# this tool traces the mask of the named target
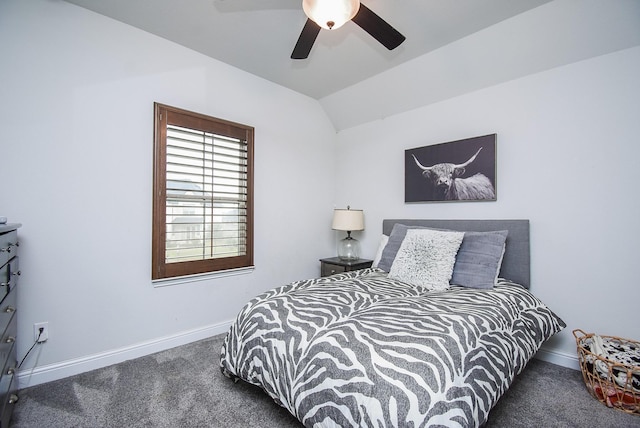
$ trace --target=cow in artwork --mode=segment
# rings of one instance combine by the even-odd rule
[[[477,173],[470,177],[462,178],[466,171],[466,169],[476,158],[482,149],[482,146],[471,158],[462,164],[442,163],[427,167],[423,166],[414,155],[412,155],[416,164],[422,171],[422,176],[430,182],[434,189],[437,200],[495,200],[495,190],[493,185],[489,179],[483,173]]]

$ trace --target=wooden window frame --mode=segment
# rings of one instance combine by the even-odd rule
[[[154,161],[153,184],[152,259],[152,280],[162,279],[251,267],[253,266],[253,236],[253,188],[254,142],[254,128],[249,126],[157,103],[154,103]],[[165,258],[167,229],[166,219],[167,191],[167,124],[245,140],[247,147],[247,155],[246,176],[247,180],[246,211],[246,250],[244,255],[167,263]]]

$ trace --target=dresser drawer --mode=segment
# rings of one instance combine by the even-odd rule
[[[5,325],[0,325],[2,335],[0,339],[0,354],[4,355],[7,352],[7,356],[12,347],[15,342],[16,335],[17,329],[16,327],[17,323],[16,311],[10,312],[10,317],[8,323]],[[0,365],[3,361],[0,356]]]
[[[19,265],[19,257],[15,256],[9,262],[0,268],[0,302],[2,302],[9,292],[16,288],[18,284],[20,274]]]
[[[335,274],[354,271],[371,267],[373,261],[367,259],[343,260],[337,257],[320,259],[321,265],[321,276],[323,277]]]
[[[17,293],[12,292],[4,299],[0,305],[0,332],[4,337],[4,334],[9,328],[11,321],[16,318],[16,297]],[[0,358],[0,367],[4,359]],[[0,342],[0,349],[2,344],[4,342]]]
[[[6,233],[0,234],[0,266],[5,265],[13,256],[17,254],[18,238],[17,231],[14,230]]]
[[[346,267],[335,264],[325,262],[321,264],[321,275],[322,277],[329,276],[334,274],[346,272]]]
[[[8,428],[10,425],[10,420],[15,406],[18,400],[17,385],[17,381],[14,375],[11,378],[11,382],[9,385],[7,394],[4,397],[4,401],[0,405],[1,412],[0,415],[0,428]]]
[[[13,316],[4,330],[0,344],[0,366],[2,367],[2,371],[0,374],[0,405],[4,407],[9,400],[11,393],[16,392],[11,390],[11,384],[16,385],[13,381],[14,374],[16,369],[15,347],[15,340],[17,321],[17,317]]]
[[[8,348],[8,353],[0,351],[0,358],[5,358],[0,378],[0,405],[4,405],[7,401],[9,394],[16,391],[11,389],[11,385],[15,386],[14,376],[15,376],[17,361],[14,357],[14,344],[13,344]]]
[[[13,343],[11,346],[7,348],[7,354],[4,350],[0,351],[0,361],[5,360],[0,378],[0,428],[4,428],[9,426],[9,422],[14,406],[18,399],[17,392],[17,383],[15,376],[17,361],[15,358],[15,348]]]

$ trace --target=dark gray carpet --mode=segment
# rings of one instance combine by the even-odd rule
[[[277,405],[258,388],[241,382],[237,384],[222,376],[218,368],[218,361],[223,335],[215,337],[105,368],[22,390],[10,426],[14,428],[99,427],[215,427],[298,428],[302,426],[285,410]],[[640,417],[606,407],[590,396],[585,387],[580,372],[533,359],[492,411],[486,427],[527,427],[640,427]]]

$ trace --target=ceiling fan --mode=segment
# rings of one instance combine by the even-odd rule
[[[306,59],[308,56],[321,29],[336,29],[351,20],[367,32],[388,49],[392,50],[399,46],[406,38],[389,24],[358,0],[303,0],[303,9],[308,18],[291,55],[291,59]]]

